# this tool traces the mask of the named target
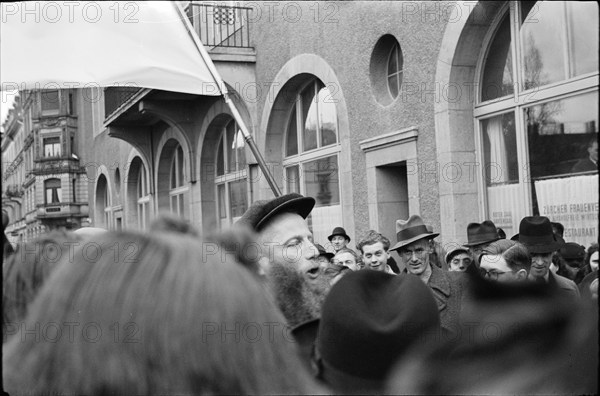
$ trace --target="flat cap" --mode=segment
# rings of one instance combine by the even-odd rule
[[[285,213],[295,213],[305,218],[310,214],[315,204],[314,198],[310,197],[306,197],[297,193],[291,193],[269,200],[260,200],[254,202],[236,223],[236,226],[243,225],[247,226],[258,232],[266,225],[268,221],[280,214]]]

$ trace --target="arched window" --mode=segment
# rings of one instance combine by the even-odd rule
[[[315,239],[322,240],[326,237],[328,232],[336,225],[342,224],[340,198],[340,189],[338,167],[338,153],[340,149],[338,135],[338,122],[335,102],[331,92],[322,82],[316,79],[311,79],[296,95],[289,114],[284,142],[285,157],[283,161],[285,192],[296,192],[315,198],[316,205],[309,220]]]
[[[219,223],[223,228],[230,225],[242,216],[248,207],[247,166],[245,151],[245,141],[242,133],[234,120],[230,120],[222,130],[220,139],[217,147],[216,174],[215,178],[217,199],[217,207]]]
[[[147,183],[147,174],[144,165],[140,163],[139,171],[138,171],[136,195],[137,197],[137,211],[138,227],[141,229],[145,229],[148,224],[149,220],[149,203],[150,199],[149,195],[149,191]]]
[[[483,182],[487,215],[509,235],[517,234],[521,217],[533,214],[546,216],[565,225],[565,239],[585,244],[597,237],[598,195],[597,139],[598,135],[598,5],[594,2],[511,2],[493,27],[488,42],[487,49],[480,61],[480,88],[474,112],[478,122],[477,139],[484,167]],[[592,232],[588,229],[593,227],[594,237],[584,236]]]
[[[53,204],[58,204],[62,202],[62,195],[61,180],[57,178],[52,178],[44,181],[45,201],[46,205]]]
[[[185,218],[187,213],[187,209],[186,194],[189,189],[185,182],[184,175],[184,156],[182,147],[178,144],[174,151],[171,164],[169,185],[170,209],[173,213]]]

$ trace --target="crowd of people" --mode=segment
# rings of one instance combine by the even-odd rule
[[[315,199],[294,193],[255,202],[231,228],[205,236],[183,219],[161,214],[145,232],[83,228],[76,232],[54,231],[34,241],[11,246],[4,235],[7,219],[3,213],[3,385],[8,394],[543,394],[594,394],[598,388],[598,244],[587,247],[563,240],[560,224],[538,215],[522,218],[518,234],[509,239],[490,220],[468,224],[466,243],[445,247],[435,239],[440,235],[417,214],[397,220],[395,241],[371,229],[350,247],[351,238],[341,224],[333,229],[327,241],[314,241],[306,219],[315,205]]]

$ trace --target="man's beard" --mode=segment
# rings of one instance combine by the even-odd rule
[[[321,274],[317,279],[312,282],[308,280],[299,272],[294,268],[280,263],[272,262],[267,275],[267,278],[278,305],[285,317],[289,326],[294,327],[309,320],[320,318],[322,304],[330,288],[329,281]]]

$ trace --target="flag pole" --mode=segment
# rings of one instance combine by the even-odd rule
[[[229,96],[228,91],[225,84],[213,63],[208,53],[199,39],[186,15],[180,5],[176,2],[173,2],[179,14],[202,57],[218,87],[233,116],[241,130],[245,140],[249,146],[271,189],[276,197],[281,196],[281,192],[271,173],[267,167],[266,163],[259,150],[254,140],[240,114],[233,101]]]

